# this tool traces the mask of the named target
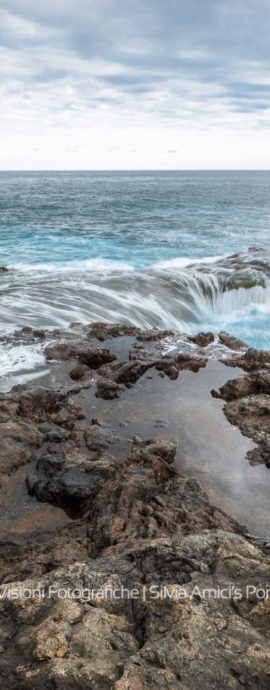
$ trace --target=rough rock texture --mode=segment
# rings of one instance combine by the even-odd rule
[[[249,350],[244,357],[237,358],[238,366],[242,366],[247,372],[251,372],[242,377],[229,381],[217,391],[213,390],[211,395],[224,399],[227,403],[224,409],[226,415],[231,424],[237,426],[241,429],[242,433],[252,439],[259,446],[248,453],[248,457],[251,463],[263,463],[270,468],[270,384],[269,353],[265,352],[257,352],[253,350]],[[259,368],[256,372],[256,367],[265,367],[264,369]]]
[[[189,338],[191,342],[195,343],[201,347],[205,347],[207,346],[214,341],[214,334],[211,332],[201,332],[194,336]]]
[[[175,331],[165,330],[162,331],[158,329],[148,329],[150,330],[140,331],[140,332],[137,336],[137,340],[140,341],[156,341],[175,335]]]
[[[23,465],[31,461],[35,457],[36,451],[40,446],[43,438],[41,434],[34,424],[25,422],[17,418],[12,417],[0,423],[0,472],[4,474],[10,474]]]
[[[135,327],[124,325],[126,324],[108,324],[101,322],[96,322],[85,327],[88,337],[92,338],[94,337],[101,341],[111,338],[117,338],[123,336],[135,336],[140,333],[140,329]]]
[[[255,371],[259,369],[264,368],[270,370],[270,352],[266,351],[259,351],[250,348],[242,355],[235,357],[224,359],[223,363],[229,366],[239,367],[243,369],[248,372]]]
[[[226,688],[258,690],[268,690],[270,678],[269,651],[269,602],[245,596],[246,584],[266,587],[269,579],[269,559],[239,536],[215,530],[183,537],[177,541],[154,539],[140,543],[130,551],[95,560],[88,559],[51,572],[41,578],[32,578],[23,584],[31,591],[50,592],[50,597],[30,600],[8,598],[8,588],[2,587],[0,604],[2,653],[1,668],[3,687],[7,690],[40,688],[73,690],[96,689],[128,690],[132,689],[161,690],[202,690]],[[199,593],[219,585],[224,591],[229,589],[232,579],[243,595],[239,600],[236,595],[232,599],[204,597]],[[119,592],[122,588],[132,592],[134,598],[106,596],[106,592]],[[60,599],[62,590],[70,591],[70,598]],[[19,585],[13,584],[11,588],[19,593]]]
[[[218,335],[220,343],[221,343],[230,349],[231,349],[235,351],[242,350],[247,350],[248,348],[247,344],[243,341],[231,335],[224,331],[223,331],[218,334]]]
[[[50,345],[45,349],[45,353],[48,360],[68,360],[74,358],[78,359],[81,364],[95,369],[99,367],[103,364],[115,360],[115,355],[112,354],[109,349],[94,346],[93,344],[80,343],[69,341],[56,342]]]
[[[117,382],[113,381],[110,379],[104,378],[100,378],[97,382],[97,391],[96,393],[97,397],[100,397],[106,400],[111,400],[118,397],[120,388]]]
[[[4,491],[7,482],[23,467],[30,501],[43,508],[47,504],[63,508],[68,522],[60,528],[52,523],[42,531],[0,534],[1,579],[0,598],[0,677],[3,690],[224,690],[268,690],[270,686],[270,598],[263,593],[269,586],[270,561],[269,544],[245,534],[245,529],[221,510],[212,505],[197,479],[178,475],[173,464],[179,450],[172,436],[161,422],[156,424],[153,438],[134,436],[123,416],[128,387],[136,385],[140,378],[154,375],[161,385],[174,386],[172,382],[160,380],[158,374],[174,379],[187,369],[196,372],[208,362],[193,346],[171,355],[164,355],[158,332],[104,324],[90,324],[76,340],[74,332],[80,325],[73,324],[72,334],[54,336],[59,340],[46,348],[48,360],[55,360],[51,387],[19,386],[0,398],[0,459]],[[256,440],[260,461],[268,462],[270,449],[269,430],[270,408],[268,352],[241,355],[248,373],[224,385],[213,394],[227,401],[226,413],[230,421]],[[105,341],[110,337],[110,349],[98,346],[94,339]],[[40,337],[31,332],[28,339]],[[256,587],[264,594],[256,596]]]
[[[207,358],[202,357],[197,354],[179,353],[173,356],[163,355],[161,358],[158,352],[151,352],[142,350],[140,346],[134,345],[129,351],[129,362],[122,363],[116,362],[100,367],[98,372],[102,379],[97,384],[97,396],[106,399],[112,399],[118,397],[121,390],[121,386],[129,387],[133,385],[150,369],[155,368],[159,371],[167,375],[170,379],[174,379],[178,378],[180,372],[186,369],[196,372],[202,367],[206,367]]]
[[[165,373],[170,379],[174,379],[178,378],[179,373],[185,369],[189,369],[194,372],[198,372],[201,367],[205,367],[207,363],[207,359],[203,357],[195,356],[183,353],[179,353],[173,357],[165,356],[160,360],[156,366],[158,370]]]
[[[176,452],[176,444],[159,439],[136,443],[128,454],[123,457],[119,456],[117,449],[122,437],[106,426],[93,419],[92,425],[84,430],[83,439],[79,435],[65,441],[48,453],[41,456],[37,464],[36,472],[31,472],[26,479],[29,491],[41,501],[51,502],[67,509],[79,510],[85,517],[89,542],[89,553],[98,553],[112,545],[121,544],[134,544],[134,538],[155,538],[186,533],[195,529],[214,527],[220,527],[233,530],[237,527],[236,523],[220,511],[211,506],[196,479],[183,479],[169,465],[173,462]]]

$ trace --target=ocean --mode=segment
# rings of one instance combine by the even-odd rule
[[[1,337],[25,325],[37,328],[67,327],[73,321],[87,323],[93,321],[122,322],[143,327],[169,328],[192,333],[202,330],[226,330],[255,347],[269,350],[270,328],[270,172],[4,172],[0,173],[0,265],[9,268],[8,273],[0,273],[1,323]],[[39,366],[42,355],[41,351],[17,343],[10,347],[0,346],[1,376]]]

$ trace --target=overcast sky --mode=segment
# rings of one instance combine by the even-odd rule
[[[270,0],[1,0],[0,19],[0,71],[1,75],[0,142],[0,169],[111,169],[270,168]]]

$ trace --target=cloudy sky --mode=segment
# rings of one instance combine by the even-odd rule
[[[1,97],[0,120],[0,169],[113,169],[270,168],[270,0],[1,0],[0,19],[0,81]]]

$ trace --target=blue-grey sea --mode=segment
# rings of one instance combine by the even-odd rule
[[[9,272],[0,274],[0,322],[1,334],[25,325],[40,327],[66,326],[73,321],[89,322],[99,320],[128,323],[143,327],[171,328],[192,333],[201,330],[226,330],[259,348],[270,348],[270,172],[53,172],[1,172],[0,177],[0,265],[8,267]],[[17,350],[1,355],[2,373],[10,369],[23,367],[25,352]],[[38,355],[32,351],[33,366]]]

